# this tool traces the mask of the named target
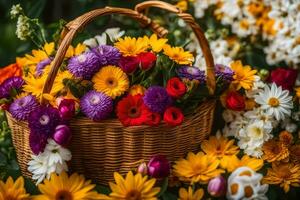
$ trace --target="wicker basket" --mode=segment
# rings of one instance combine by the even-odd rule
[[[137,167],[142,160],[148,161],[150,157],[156,154],[163,154],[167,156],[170,161],[174,161],[183,156],[190,151],[196,151],[199,147],[201,141],[209,135],[212,125],[215,106],[215,100],[211,99],[202,103],[194,113],[186,117],[182,125],[175,127],[169,127],[164,124],[154,127],[145,126],[125,127],[120,123],[118,119],[111,119],[98,122],[94,122],[86,118],[75,118],[70,123],[70,127],[73,135],[71,143],[69,148],[72,152],[72,159],[70,163],[70,167],[71,171],[80,173],[100,184],[106,184],[113,179],[113,172],[118,171],[124,174],[130,170]],[[190,25],[194,31],[198,39],[207,63],[207,83],[210,93],[213,94],[215,88],[214,65],[208,43],[203,33],[190,14],[183,13],[175,7],[164,2],[154,1],[150,1],[137,5],[136,11],[128,9],[118,8],[105,8],[92,11],[76,19],[68,24],[62,34],[62,38],[61,43],[56,55],[43,92],[48,93],[51,89],[54,80],[68,47],[78,31],[79,30],[98,16],[115,13],[127,15],[137,20],[143,25],[149,27],[160,36],[164,35],[168,32],[154,23],[140,12],[146,8],[153,6],[162,8],[176,13]],[[27,122],[17,121],[7,112],[8,123],[12,131],[13,144],[16,150],[18,161],[23,175],[27,177],[31,177],[30,173],[27,169],[27,164],[31,158],[32,153],[29,146],[29,130]],[[44,99],[42,103],[47,103]]]

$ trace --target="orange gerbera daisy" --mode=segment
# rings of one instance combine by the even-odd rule
[[[228,163],[230,157],[239,153],[239,146],[238,148],[235,144],[234,146],[234,139],[230,140],[227,138],[222,136],[218,137],[214,136],[212,136],[208,138],[210,139],[208,140],[204,140],[201,145],[202,150],[208,155],[210,155],[218,159],[220,162],[221,167],[225,169]]]
[[[255,75],[257,72],[256,70],[252,70],[250,66],[246,65],[247,66],[243,66],[241,61],[235,61],[230,64],[231,69],[234,71],[234,74],[232,83],[235,89],[236,88],[238,90],[241,88],[248,90],[252,88],[254,80],[255,80]]]
[[[274,162],[273,164],[272,162],[272,168],[269,168],[266,175],[263,179],[263,183],[280,185],[280,187],[284,187],[283,188],[286,193],[290,190],[290,186],[299,187],[300,187],[300,165],[295,165],[291,163],[278,163]]]
[[[263,152],[264,152],[263,159],[270,163],[275,161],[279,161],[284,159],[288,157],[289,155],[289,151],[285,144],[282,143],[282,142],[272,139],[266,142],[265,142],[262,148]]]
[[[254,158],[247,155],[244,155],[240,160],[237,156],[233,155],[235,156],[230,157],[228,162],[227,169],[228,172],[232,172],[236,169],[240,167],[245,167],[245,166],[250,168],[255,171],[256,171],[260,170],[263,166],[264,163],[262,159]]]
[[[188,159],[182,159],[176,162],[175,166],[174,167],[174,174],[180,179],[184,181],[188,181],[192,183],[197,183],[195,182],[204,183],[208,183],[209,180],[219,175],[224,172],[222,169],[218,169],[219,163],[220,163],[218,159],[212,156],[208,155],[206,155],[202,152],[195,154],[191,152],[189,152],[187,158]]]

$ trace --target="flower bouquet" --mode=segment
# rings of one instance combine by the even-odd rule
[[[8,121],[12,131],[13,142],[16,149],[17,155],[23,174],[40,183],[45,177],[49,178],[52,172],[60,173],[68,170],[68,160],[72,170],[82,173],[105,184],[112,179],[113,172],[117,170],[124,173],[137,166],[143,161],[156,154],[164,154],[169,160],[174,161],[189,152],[198,149],[200,142],[210,133],[213,118],[215,103],[213,96],[215,89],[219,92],[227,88],[234,74],[231,69],[222,65],[217,65],[214,74],[214,65],[209,47],[203,33],[199,27],[187,13],[183,17],[191,25],[199,39],[207,65],[206,73],[193,65],[194,57],[191,53],[178,46],[172,47],[165,38],[160,39],[157,35],[163,35],[164,29],[158,26],[145,16],[136,11],[119,8],[105,8],[92,11],[70,22],[62,33],[61,43],[58,47],[55,43],[47,43],[40,49],[17,59],[17,69],[22,72],[22,76],[13,76],[6,79],[1,84],[1,97],[3,106],[8,110]],[[118,13],[127,15],[149,26],[158,33],[150,36],[136,37],[124,36],[105,45],[91,42],[97,40],[92,38],[84,43],[80,43],[75,47],[69,46],[77,31],[96,17],[112,13]],[[157,4],[177,13],[182,14],[177,8],[165,3],[160,2]],[[143,4],[140,8],[144,8],[148,4]],[[217,76],[217,85],[214,81]]]

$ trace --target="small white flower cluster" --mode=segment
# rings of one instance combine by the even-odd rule
[[[195,0],[194,5],[194,9],[195,17],[198,18],[202,18],[204,15],[206,10],[209,6],[214,5],[219,1],[217,0]]]
[[[55,172],[59,174],[63,171],[68,171],[67,161],[70,161],[72,156],[70,151],[67,149],[57,144],[54,140],[50,139],[48,139],[48,143],[45,148],[44,152],[37,155],[32,155],[32,159],[28,164],[29,166],[27,170],[33,174],[32,179],[36,181],[36,185],[42,182],[45,178],[49,179],[51,174]]]
[[[111,42],[115,42],[121,37],[125,34],[125,31],[121,31],[120,28],[116,27],[117,28],[110,28],[105,30],[105,32],[100,35],[98,35],[92,38],[86,40],[82,43],[84,44],[90,48],[93,48],[98,46],[99,45],[106,45],[109,37]]]
[[[268,16],[276,21],[276,27],[277,33],[273,36],[267,37],[270,41],[270,45],[264,48],[264,50],[267,55],[267,62],[270,64],[275,64],[284,61],[288,64],[295,66],[300,63],[300,1],[296,0],[288,0],[284,1],[280,0],[264,0],[264,2],[270,6],[271,10]]]
[[[29,21],[29,18],[24,15],[20,15],[18,18],[16,32],[17,37],[21,40],[25,40],[32,34]]]
[[[15,18],[21,14],[22,14],[23,10],[20,4],[16,4],[18,5],[13,5],[10,12],[11,18],[14,19]]]
[[[241,199],[246,200],[250,199],[263,200],[268,200],[267,196],[266,195],[269,186],[266,184],[261,185],[261,181],[263,177],[263,175],[259,173],[257,173],[250,168],[248,167],[241,167],[237,169],[229,176],[228,180],[227,195],[226,194],[227,199],[232,200],[239,200]]]
[[[229,110],[225,110],[223,113],[223,117],[226,123],[223,132],[228,136],[233,136],[238,139],[238,144],[241,149],[243,149],[246,154],[256,157],[261,157],[263,153],[262,151],[262,147],[264,143],[273,137],[271,133],[274,128],[276,128],[281,120],[287,120],[291,114],[291,110],[293,107],[292,98],[289,94],[289,90],[284,90],[283,91],[281,87],[277,87],[275,83],[268,85],[264,84],[257,76],[252,89],[246,92],[246,96],[250,99],[254,99],[259,106],[245,112],[240,110],[240,112]],[[291,123],[288,125],[291,126]]]

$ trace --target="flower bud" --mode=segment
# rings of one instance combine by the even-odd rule
[[[148,175],[152,176],[154,178],[161,179],[169,176],[170,172],[170,164],[168,160],[167,160],[165,156],[161,155],[157,155],[152,157],[148,164]]]
[[[71,131],[69,127],[65,125],[60,125],[56,127],[55,132],[53,135],[53,138],[56,143],[60,145],[65,146],[70,142],[71,136]]]
[[[75,101],[72,99],[63,99],[59,104],[58,108],[61,118],[65,120],[70,120],[75,114]]]
[[[220,176],[214,178],[209,181],[208,187],[207,189],[209,194],[214,197],[220,197],[224,195],[225,195],[226,191],[226,181],[224,177]]]
[[[142,174],[143,175],[147,175],[148,170],[147,166],[145,162],[144,162],[140,164],[137,170],[137,172]]]

